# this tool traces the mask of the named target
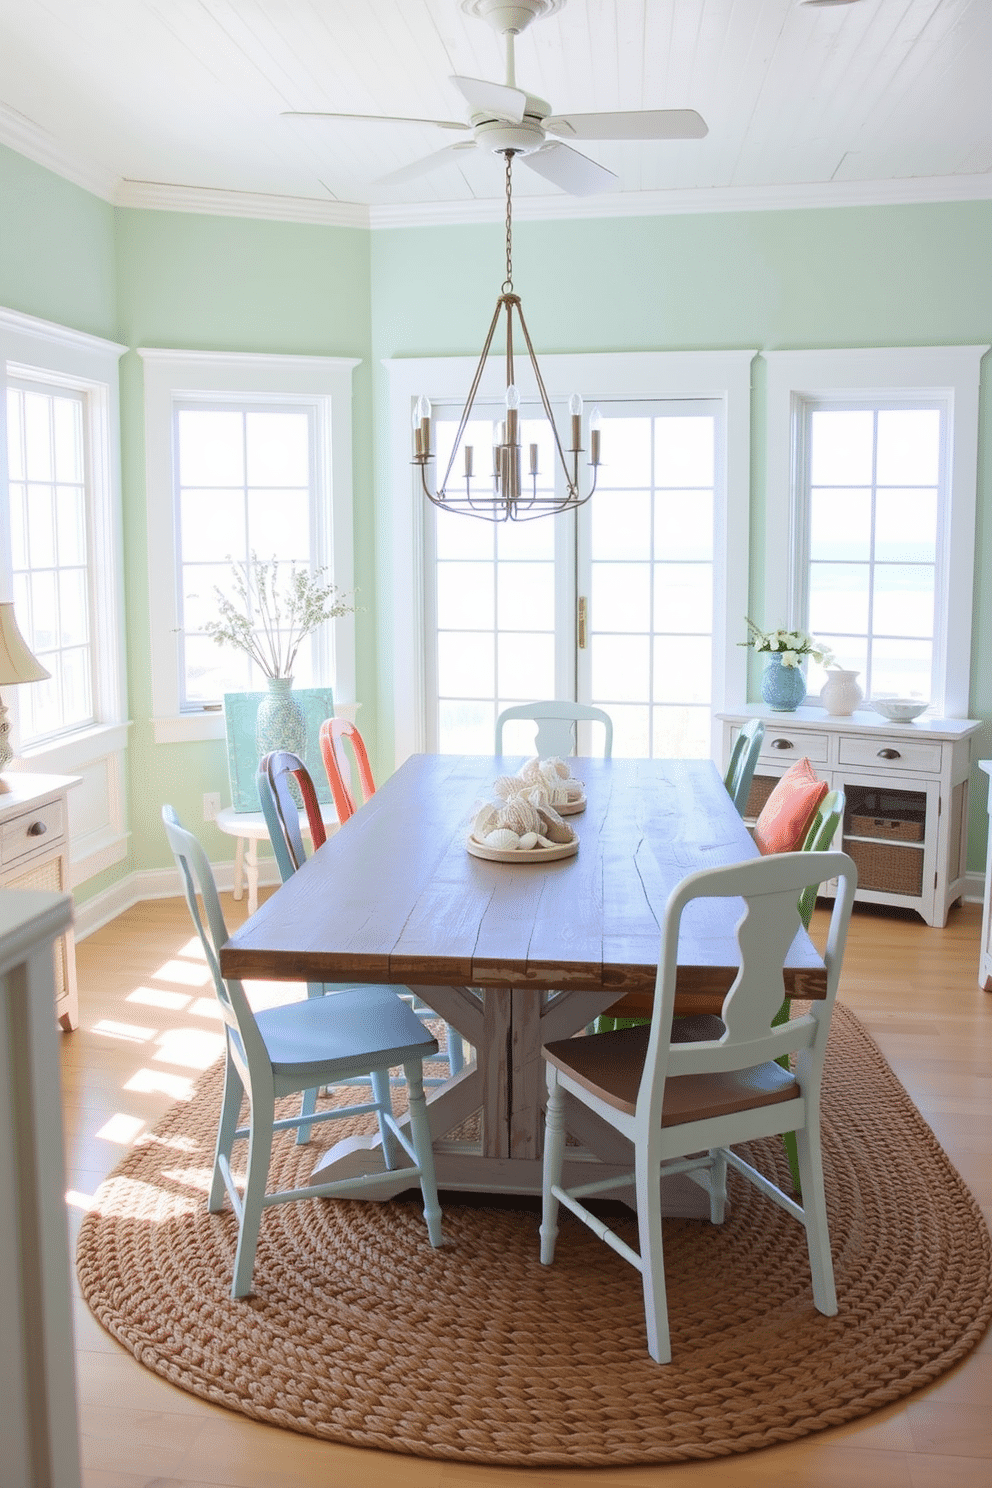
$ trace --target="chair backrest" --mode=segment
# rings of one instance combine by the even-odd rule
[[[671,893],[664,916],[651,1031],[636,1107],[638,1126],[646,1119],[648,1134],[660,1127],[665,1080],[669,1077],[746,1069],[797,1052],[796,1074],[812,1098],[818,1098],[819,1082],[857,880],[856,864],[844,853],[811,854],[798,852],[773,855],[726,867],[704,870],[687,876]],[[677,973],[679,935],[684,910],[698,899],[742,897],[745,908],[736,928],[741,968],[722,1006],[723,1035],[705,1042],[670,1044]],[[785,998],[783,964],[800,926],[797,903],[801,890],[828,877],[839,879],[824,957],[827,979],[826,998],[809,1002],[809,1012],[780,1024],[773,1024]]]
[[[832,790],[826,795],[817,810],[802,846],[803,852],[823,852],[830,849],[838,827],[843,818],[846,802],[845,793],[840,790]],[[808,928],[816,901],[819,884],[811,884],[806,887],[800,896],[798,908],[803,925]]]
[[[540,757],[566,757],[576,753],[576,726],[578,722],[589,721],[604,725],[603,758],[610,758],[612,754],[613,724],[609,714],[598,708],[574,702],[545,700],[527,704],[512,706],[502,711],[497,718],[495,733],[495,753],[503,754],[503,725],[510,720],[523,719],[535,722],[537,727],[533,748]]]
[[[727,790],[739,814],[744,817],[755,770],[765,731],[764,723],[759,719],[752,719],[741,728],[734,742],[724,781]]]
[[[332,718],[322,722],[319,735],[320,748],[339,822],[343,823],[355,813],[357,806],[351,782],[351,767],[344,747],[345,739],[350,745],[354,756],[363,801],[367,801],[376,789],[363,739],[358,729],[349,720]]]
[[[241,982],[224,979],[220,971],[219,951],[228,938],[228,934],[210,864],[198,840],[182,826],[171,804],[162,806],[163,825],[178,867],[185,897],[197,932],[202,943],[227,1031],[229,1050],[247,1089],[251,1089],[252,1079],[271,1069],[270,1061]]]
[[[314,784],[304,763],[297,755],[287,751],[274,751],[263,756],[258,765],[257,782],[259,799],[282,880],[286,881],[306,859],[297,806],[290,791],[289,776],[294,777],[299,786],[308,822],[314,850],[326,841],[326,833]]]

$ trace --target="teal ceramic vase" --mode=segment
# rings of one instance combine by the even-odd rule
[[[793,667],[784,666],[780,655],[772,653],[768,657],[761,681],[761,695],[766,704],[774,711],[794,711],[806,697],[806,682],[801,666]]]
[[[268,677],[267,682],[268,692],[259,703],[256,720],[256,746],[259,759],[273,750],[288,750],[305,760],[306,750],[306,722],[304,712],[292,694],[293,677]]]

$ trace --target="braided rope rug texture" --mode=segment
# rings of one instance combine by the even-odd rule
[[[222,1078],[219,1065],[132,1150],[102,1186],[81,1228],[76,1261],[83,1292],[96,1317],[137,1359],[180,1388],[261,1421],[355,1446],[479,1463],[594,1466],[704,1459],[766,1447],[858,1418],[934,1380],[970,1351],[984,1333],[992,1311],[989,1235],[977,1205],[867,1032],[850,1011],[838,1005],[831,1034],[823,1101],[823,1143],[840,1315],[827,1319],[813,1308],[805,1237],[799,1224],[733,1174],[730,1213],[722,1227],[695,1220],[665,1220],[665,1258],[674,1362],[659,1368],[646,1353],[640,1277],[564,1209],[554,1266],[540,1266],[535,1212],[446,1205],[444,1249],[430,1250],[419,1203],[304,1200],[264,1211],[251,1298],[232,1302],[229,1293],[236,1236],[233,1214],[205,1211]],[[317,1127],[309,1147],[278,1138],[271,1181],[286,1189],[308,1176],[320,1146],[341,1137],[346,1120]],[[752,1143],[751,1159],[787,1183],[780,1141]],[[615,1226],[636,1244],[634,1219]]]

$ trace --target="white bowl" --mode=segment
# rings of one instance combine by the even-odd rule
[[[902,722],[910,722],[923,713],[930,704],[926,701],[922,702],[910,699],[886,698],[872,700],[869,706],[877,713],[891,721]]]

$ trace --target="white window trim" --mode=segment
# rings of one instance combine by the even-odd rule
[[[329,402],[329,417],[324,419],[325,438],[322,483],[330,501],[317,500],[319,562],[330,568],[335,583],[346,592],[354,588],[352,432],[352,376],[360,361],[346,358],[139,348],[144,370],[148,562],[154,741],[162,743],[224,738],[224,715],[211,711],[181,713],[176,580],[178,551],[173,465],[173,406],[176,399],[229,397],[239,399],[284,397]],[[343,705],[354,703],[356,683],[354,615],[347,615],[333,622],[333,687]]]
[[[718,515],[715,537],[728,582],[714,602],[714,713],[742,706],[746,697],[746,653],[734,644],[747,606],[749,529],[751,365],[757,351],[715,351],[567,354],[540,356],[541,369],[551,400],[565,399],[578,389],[589,407],[599,399],[705,398],[722,400],[726,416],[726,458],[721,482],[726,501]],[[463,404],[476,366],[476,358],[384,359],[389,379],[389,426],[392,509],[392,571],[395,765],[425,748],[426,690],[422,638],[425,632],[424,559],[424,511],[427,501],[411,465],[412,411],[421,391],[436,402]],[[497,353],[489,358],[477,395],[483,399],[501,399],[505,390],[503,361]],[[525,400],[537,395],[529,367],[519,366],[518,383]]]
[[[130,724],[126,716],[126,659],[124,643],[123,550],[120,462],[119,360],[128,347],[0,306],[0,542],[0,596],[11,598],[10,526],[7,499],[6,383],[8,375],[83,391],[87,398],[87,438],[90,476],[91,562],[99,578],[93,625],[96,682],[94,704],[97,722],[18,753],[13,767],[41,773],[81,775],[81,785],[69,793],[73,886],[127,857],[124,753]],[[17,688],[7,691],[15,751],[18,737]]]
[[[975,549],[980,363],[990,346],[965,346],[840,349],[762,353],[767,365],[767,496],[765,510],[765,571],[763,616],[754,619],[767,625],[800,623],[801,576],[797,570],[800,513],[799,426],[804,402],[816,399],[903,399],[910,395],[943,401],[949,412],[948,467],[946,474],[949,499],[942,552],[938,554],[938,566],[946,575],[947,608],[935,625],[935,676],[944,678],[943,697],[934,699],[945,718],[968,717]]]

